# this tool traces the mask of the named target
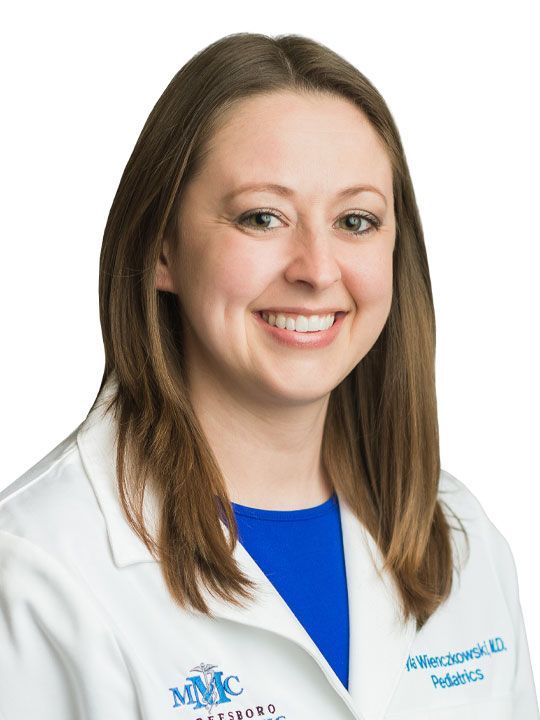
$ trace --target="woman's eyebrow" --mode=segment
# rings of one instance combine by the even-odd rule
[[[295,196],[295,190],[279,184],[263,182],[264,183],[250,183],[239,186],[228,193],[224,196],[224,200],[228,202],[233,198],[240,194],[250,191],[269,191],[285,197]],[[370,184],[360,184],[339,190],[336,194],[336,199],[341,199],[365,192],[372,192],[378,194],[383,200],[386,206],[386,197],[378,188]]]

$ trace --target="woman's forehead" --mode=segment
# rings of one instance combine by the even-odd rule
[[[287,185],[291,190],[317,186],[317,193],[339,193],[346,187],[363,183],[375,185],[385,197],[391,192],[392,178],[390,160],[376,132],[362,114],[349,101],[324,98],[317,104],[310,99],[306,102],[303,97],[277,96],[253,97],[216,132],[205,160],[206,178],[218,182],[225,194],[232,196],[239,185]]]
[[[213,135],[212,142],[222,150],[234,152],[235,148],[230,146],[229,142],[234,139],[237,145],[248,146],[263,139],[271,140],[277,143],[281,138],[286,143],[298,141],[314,142],[321,138],[331,142],[349,139],[354,141],[380,145],[380,150],[385,150],[376,132],[362,111],[349,100],[328,96],[307,97],[303,95],[291,93],[274,93],[266,95],[260,95],[240,101],[234,108],[229,108]]]

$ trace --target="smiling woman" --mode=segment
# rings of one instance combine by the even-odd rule
[[[440,466],[435,377],[435,318],[426,248],[412,183],[397,128],[383,98],[363,74],[330,49],[303,36],[240,33],[217,40],[181,67],[153,108],[124,171],[106,225],[100,261],[99,304],[106,359],[101,387],[87,417],[68,437],[0,495],[0,716],[8,719],[35,716],[29,685],[39,690],[41,719],[101,718],[159,720],[168,717],[369,720],[534,719],[539,717],[512,551],[467,487]]]

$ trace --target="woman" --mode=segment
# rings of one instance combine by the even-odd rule
[[[1,625],[0,715],[5,719],[184,718],[303,720],[314,718],[419,720],[539,718],[513,559],[509,546],[464,484],[440,468],[434,368],[435,320],[425,245],[411,180],[397,129],[382,97],[361,73],[329,49],[303,37],[239,33],[217,41],[189,61],[173,79],[150,114],[123,175],[106,225],[100,263],[100,309],[106,360],[100,392],[86,419],[56,448],[2,493],[0,511]]]

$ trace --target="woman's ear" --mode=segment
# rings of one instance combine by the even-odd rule
[[[156,269],[155,285],[157,290],[168,291],[176,294],[176,290],[174,276],[174,266],[172,262],[172,258],[171,245],[168,239],[164,237],[162,247],[157,264]]]

